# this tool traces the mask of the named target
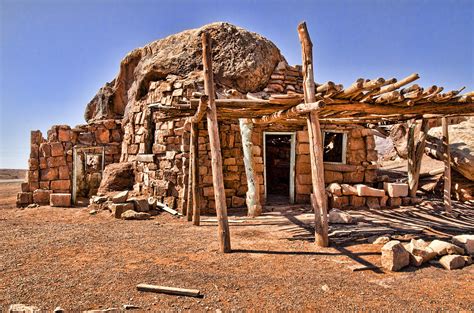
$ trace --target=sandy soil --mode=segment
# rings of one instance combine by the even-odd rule
[[[294,223],[295,216],[289,218],[266,216],[258,220],[230,223],[233,253],[221,254],[217,252],[216,225],[212,217],[200,227],[194,227],[183,220],[172,217],[165,213],[147,221],[125,221],[113,219],[105,212],[90,216],[88,208],[58,208],[42,207],[22,210],[14,208],[14,194],[19,188],[18,184],[1,184],[0,190],[0,309],[5,310],[10,303],[31,304],[50,311],[57,306],[70,310],[78,310],[117,307],[127,304],[137,305],[144,311],[177,310],[305,310],[344,311],[381,309],[422,311],[447,310],[451,311],[474,310],[474,265],[461,270],[447,271],[438,266],[428,265],[418,268],[410,267],[401,272],[391,273],[380,270],[380,246],[368,244],[350,244],[323,249],[316,248],[313,243],[295,234],[307,231]],[[138,283],[144,283],[200,289],[204,298],[194,298],[139,292],[135,289]],[[352,266],[368,263],[375,266],[374,270],[352,271]]]

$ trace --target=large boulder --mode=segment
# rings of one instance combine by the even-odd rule
[[[399,241],[393,240],[387,243],[382,247],[381,252],[382,252],[381,259],[382,266],[386,269],[392,271],[397,271],[410,264],[410,257],[409,253]]]
[[[98,191],[99,194],[104,194],[108,192],[118,191],[129,190],[133,188],[134,180],[134,170],[132,162],[125,162],[123,163],[117,163],[111,164],[106,166],[104,170],[103,175]]]
[[[472,117],[458,124],[449,125],[448,129],[449,135],[451,161],[453,169],[460,173],[466,178],[474,182],[474,136],[472,135],[474,131],[474,119]],[[429,135],[427,139],[427,147],[430,155],[438,159],[442,160],[443,153],[442,148],[442,131],[441,127],[435,127],[430,129],[428,133]]]
[[[212,45],[214,78],[217,85],[238,90],[243,93],[259,91],[265,87],[276,65],[284,59],[279,50],[272,42],[260,35],[227,23],[220,22],[206,25],[200,28],[187,30],[150,43],[143,47],[133,50],[122,60],[118,76],[99,90],[97,94],[86,107],[85,118],[88,122],[95,119],[120,117],[137,101],[146,93],[151,82],[162,79],[171,74],[185,77],[190,73],[202,68],[202,59],[201,34],[204,31],[209,33],[213,41]]]

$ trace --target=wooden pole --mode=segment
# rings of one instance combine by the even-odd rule
[[[239,119],[242,143],[244,158],[244,162],[247,180],[247,185],[248,189],[246,195],[246,202],[248,210],[248,216],[253,217],[261,215],[262,211],[262,207],[260,201],[259,183],[256,181],[255,166],[252,149],[253,145],[252,140],[252,134],[253,124],[250,119]]]
[[[312,111],[307,120],[310,148],[311,169],[313,190],[312,203],[315,214],[315,241],[318,246],[325,247],[329,246],[328,233],[328,226],[326,200],[324,180],[323,148],[321,131],[319,121],[318,112]],[[312,43],[305,22],[298,25],[298,32],[300,41],[302,46],[304,98],[306,103],[314,103],[316,99],[315,96],[315,90],[312,55]]]
[[[192,216],[193,224],[199,227],[200,223],[200,209],[199,188],[199,167],[197,163],[199,159],[198,140],[198,134],[199,132],[198,127],[198,123],[193,123],[191,129],[191,138],[190,142],[191,146],[191,156],[190,163],[192,166],[191,179],[192,183],[190,187],[191,188],[192,202]]]
[[[196,136],[195,128],[197,124],[191,121],[190,123],[191,125],[189,145],[190,147],[189,159],[188,184],[187,197],[188,201],[187,202],[187,206],[186,215],[187,221],[192,221],[193,213],[193,206],[194,200],[193,194],[194,182],[193,177],[194,167],[196,166],[196,162],[194,161],[195,157],[195,151],[197,150],[195,146]],[[188,121],[192,120],[190,118]]]
[[[220,142],[216,108],[212,65],[211,42],[210,36],[204,31],[201,36],[203,51],[203,62],[204,82],[205,92],[209,99],[208,103],[207,118],[207,123],[211,152],[211,166],[212,172],[216,211],[218,222],[218,236],[220,247],[220,251],[226,253],[231,252],[230,235],[227,215],[226,200],[223,178],[222,161]]]
[[[445,167],[444,176],[444,191],[443,196],[445,208],[446,212],[450,213],[452,212],[451,193],[451,173],[450,152],[449,141],[448,122],[446,117],[442,117],[443,150],[444,156],[444,169]]]
[[[409,122],[409,128],[407,144],[408,152],[408,174],[409,194],[412,198],[416,197],[416,193],[418,188],[419,180],[422,158],[423,157],[426,143],[426,139],[428,131],[428,119],[422,119],[420,133],[417,140],[415,137],[416,121]]]

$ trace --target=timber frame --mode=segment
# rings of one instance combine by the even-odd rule
[[[231,252],[230,236],[222,169],[222,160],[218,126],[218,120],[240,119],[247,178],[249,189],[246,200],[250,216],[258,216],[261,212],[261,207],[258,188],[253,173],[251,135],[253,125],[270,125],[274,123],[307,125],[309,137],[311,166],[312,190],[311,201],[315,215],[315,240],[318,246],[324,247],[329,246],[326,196],[324,181],[324,171],[321,128],[319,123],[352,124],[360,124],[377,129],[379,124],[392,124],[410,120],[409,145],[409,178],[410,194],[415,196],[418,183],[419,171],[427,129],[427,119],[443,119],[443,140],[445,147],[445,205],[450,212],[450,185],[449,140],[446,116],[474,115],[474,92],[460,94],[464,88],[443,93],[443,87],[435,86],[423,88],[416,84],[405,87],[419,78],[419,74],[413,74],[401,80],[380,78],[374,79],[358,79],[347,88],[329,81],[323,84],[316,84],[314,80],[314,69],[312,57],[312,43],[304,21],[297,28],[302,49],[303,93],[274,94],[267,98],[257,98],[253,95],[249,95],[244,99],[216,99],[215,84],[213,78],[211,37],[206,33],[202,33],[203,59],[203,75],[206,95],[196,94],[189,102],[170,106],[156,103],[147,104],[149,108],[160,113],[160,121],[186,118],[191,130],[189,178],[186,213],[188,220],[193,221],[194,225],[199,225],[199,186],[197,182],[198,170],[198,135],[197,125],[206,115],[211,151],[211,164],[215,202],[218,224],[218,236],[221,252]],[[417,120],[422,120],[422,131],[419,138],[414,138],[414,126]]]

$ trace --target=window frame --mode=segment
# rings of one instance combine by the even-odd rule
[[[347,164],[347,142],[348,132],[343,130],[322,130],[323,159],[323,162],[329,164]],[[340,162],[324,161],[324,145],[326,133],[338,133],[343,134],[342,143],[342,162]]]

